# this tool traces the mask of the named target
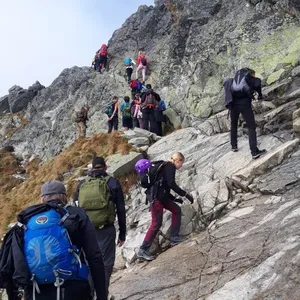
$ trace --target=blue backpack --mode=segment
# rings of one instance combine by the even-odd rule
[[[68,233],[63,224],[69,215],[67,211],[63,217],[53,208],[49,210],[35,215],[31,217],[25,227],[24,240],[24,255],[34,284],[46,284],[55,283],[55,286],[59,287],[66,280],[87,280],[88,274],[88,270],[87,266],[81,263],[79,250],[72,244]]]
[[[131,58],[126,58],[124,61],[125,66],[130,66],[132,62]]]

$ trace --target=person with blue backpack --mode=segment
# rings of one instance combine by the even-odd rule
[[[137,64],[136,63],[132,58],[126,58],[124,61],[125,66],[126,70],[125,69],[128,82],[129,83],[131,82],[131,78],[133,71],[133,66]]]
[[[97,238],[95,229],[84,210],[80,208],[68,206],[65,186],[60,181],[49,181],[41,186],[41,197],[43,204],[34,205],[22,211],[18,216],[18,222],[7,234],[1,249],[0,279],[1,287],[11,279],[14,286],[7,294],[14,295],[13,290],[17,290],[18,297],[25,296],[25,300],[89,300],[91,296],[91,290],[88,277],[90,271],[98,300],[107,300],[107,293],[105,287],[105,273],[103,261],[99,246],[95,242]],[[2,263],[10,260],[9,268]],[[19,298],[12,296],[8,300]]]

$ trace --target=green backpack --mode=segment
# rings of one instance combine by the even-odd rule
[[[125,118],[131,118],[131,114],[130,103],[126,103],[124,106],[123,110],[122,111],[122,116]]]
[[[78,200],[79,200],[79,206],[85,210],[91,221],[96,228],[101,228],[105,225],[114,223],[116,215],[115,210],[114,204],[111,199],[111,193],[107,183],[111,176],[106,176],[104,177],[97,177],[99,178],[89,177],[87,178],[80,188]]]

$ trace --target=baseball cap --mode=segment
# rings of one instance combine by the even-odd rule
[[[95,157],[92,162],[92,167],[94,168],[105,167],[106,165],[105,161],[103,157]]]
[[[41,196],[49,195],[54,194],[66,194],[66,190],[64,184],[58,181],[52,180],[54,181],[50,181],[43,184],[41,188]]]

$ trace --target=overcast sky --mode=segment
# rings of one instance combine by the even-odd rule
[[[47,87],[57,77],[64,68],[71,67],[75,65],[80,66],[90,65],[94,53],[103,43],[107,43],[114,31],[119,28],[130,15],[137,11],[138,6],[143,4],[154,5],[154,0],[36,0],[0,0],[0,37],[1,41],[0,54],[0,97],[8,93],[8,89],[15,84],[27,88],[37,80]]]

